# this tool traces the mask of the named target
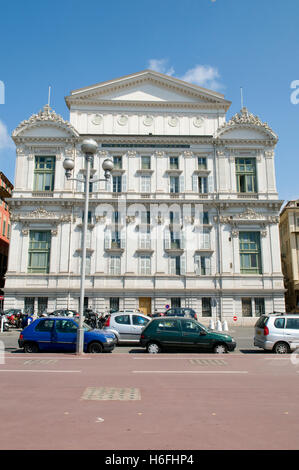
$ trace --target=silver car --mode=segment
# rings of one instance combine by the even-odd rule
[[[254,345],[265,350],[270,350],[278,354],[286,354],[299,348],[299,314],[270,314],[268,315],[262,315],[255,325]]]
[[[107,332],[114,333],[117,339],[117,344],[124,343],[139,343],[140,339],[141,332],[143,329],[151,319],[151,318],[144,315],[143,314],[133,310],[124,310],[122,311],[116,312],[111,315],[106,322],[103,329]]]

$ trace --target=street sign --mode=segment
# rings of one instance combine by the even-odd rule
[[[235,321],[237,321],[237,316],[234,316],[233,319]]]

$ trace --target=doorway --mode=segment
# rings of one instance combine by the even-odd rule
[[[139,310],[145,315],[150,315],[151,313],[151,298],[146,297],[143,297],[139,298]]]

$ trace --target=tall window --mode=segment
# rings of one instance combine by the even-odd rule
[[[195,256],[195,271],[197,275],[211,275],[211,257],[209,256],[197,256],[199,255]]]
[[[257,191],[256,172],[256,162],[254,158],[236,158],[236,168],[237,188],[237,192],[242,193],[251,193]]]
[[[120,156],[114,156],[113,159],[114,169],[122,169],[122,157]]]
[[[204,194],[208,193],[208,178],[206,177],[198,177],[198,187],[199,193]]]
[[[140,274],[143,275],[150,275],[151,273],[151,260],[150,256],[142,255],[144,256],[140,256]]]
[[[177,157],[170,157],[169,160],[170,169],[179,169],[179,158]]]
[[[51,236],[51,231],[36,231],[30,230],[29,253],[28,272],[33,273],[49,273],[50,248]]]
[[[36,156],[35,159],[34,182],[34,191],[54,191],[55,162],[55,156]]]
[[[207,168],[207,161],[206,157],[198,157],[198,169],[201,170],[206,170]]]
[[[242,298],[242,316],[245,317],[251,317],[252,315],[252,305],[251,298]]]
[[[34,306],[35,298],[33,297],[25,297],[24,300],[24,313],[29,314],[33,314],[34,312]]]
[[[120,175],[116,176],[113,176],[113,191],[114,193],[118,193],[122,192],[122,176]]]
[[[242,274],[262,274],[261,258],[260,237],[260,232],[239,232],[240,263],[240,269]]]
[[[175,176],[170,176],[170,193],[179,193],[179,177]]]
[[[114,231],[112,232],[111,243],[111,248],[120,248],[121,246],[121,242],[120,235],[119,231]]]
[[[5,238],[6,234],[6,220],[7,219],[3,218],[2,232],[2,236],[4,236]]]
[[[254,299],[255,305],[255,316],[260,316],[264,314],[265,314],[265,299],[260,297]]]
[[[180,275],[181,273],[181,263],[180,256],[174,256],[170,257],[170,274],[175,275]]]
[[[142,175],[141,178],[141,185],[140,189],[142,193],[150,193],[151,191],[151,176],[149,175]]]
[[[205,317],[211,317],[212,315],[211,298],[209,297],[203,297],[202,300],[202,316]]]
[[[109,301],[110,309],[110,310],[117,311],[119,310],[119,298],[117,297],[111,297]]]
[[[112,275],[120,275],[121,271],[121,260],[120,256],[112,256],[110,257],[109,270],[109,274]]]
[[[149,156],[142,156],[141,159],[141,169],[146,170],[152,169],[151,168],[151,157]]]

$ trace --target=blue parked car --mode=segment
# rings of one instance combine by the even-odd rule
[[[76,346],[78,323],[73,319],[65,317],[43,317],[35,320],[21,332],[18,342],[20,348],[23,348],[25,353],[36,353],[40,351],[56,351],[73,352],[76,350]],[[93,329],[84,322],[84,352],[93,353],[111,352],[115,348],[116,339],[113,333],[105,333],[100,330]]]

